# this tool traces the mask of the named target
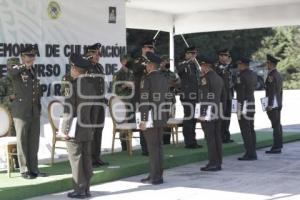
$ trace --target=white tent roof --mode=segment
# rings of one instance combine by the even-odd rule
[[[300,0],[127,0],[126,5],[126,28],[148,29],[172,32],[174,26],[175,30],[175,34],[179,34],[201,32],[254,28],[268,27],[290,25],[300,25]]]

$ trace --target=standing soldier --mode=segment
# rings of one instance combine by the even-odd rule
[[[134,78],[133,73],[129,68],[128,70],[128,65],[129,57],[126,55],[122,56],[121,55],[120,61],[122,66],[118,72],[114,74],[113,79],[113,83],[115,90],[115,94],[120,97],[122,98],[122,100],[128,104],[132,104],[132,100],[134,100],[130,97],[134,95],[132,91]],[[127,151],[127,144],[125,140],[125,135],[121,132],[120,139],[121,141],[122,151]],[[130,122],[133,121],[134,123],[134,118],[133,119],[129,119],[126,121]],[[132,113],[127,113],[129,118],[130,115],[134,116],[134,114]]]
[[[38,154],[40,134],[40,129],[41,97],[40,84],[38,79],[33,65],[35,58],[35,53],[34,46],[30,45],[21,50],[21,55],[22,65],[16,65],[7,71],[12,76],[15,93],[16,97],[11,106],[14,123],[16,131],[17,139],[17,148],[20,170],[22,177],[26,179],[33,179],[39,176],[45,176],[46,174],[39,172],[38,165]]]
[[[93,173],[92,168],[92,154],[91,149],[93,137],[93,121],[92,117],[93,103],[95,100],[88,97],[88,96],[95,95],[95,90],[93,80],[89,77],[85,75],[91,64],[91,63],[83,58],[79,55],[73,53],[70,57],[71,67],[71,75],[73,79],[71,83],[72,91],[73,91],[65,100],[64,114],[63,119],[62,128],[60,131],[66,135],[68,153],[73,177],[73,185],[74,191],[67,194],[69,198],[86,198],[90,196],[90,181]],[[70,132],[76,117],[77,117],[75,133],[75,137],[70,137]],[[80,110],[77,109],[82,106]],[[82,95],[79,94],[80,91]]]
[[[96,93],[97,99],[97,103],[99,103],[102,105],[97,105],[93,110],[92,116],[94,117],[94,123],[96,126],[94,130],[94,138],[92,144],[92,149],[93,167],[97,167],[110,164],[101,160],[101,150],[102,136],[102,132],[104,127],[105,117],[105,106],[104,104],[106,103],[105,98],[105,81],[104,68],[99,62],[101,54],[100,53],[101,44],[100,43],[96,43],[96,44],[87,47],[87,53],[86,55],[88,59],[92,64],[88,72],[93,78],[94,80],[94,85]]]
[[[132,68],[134,76],[134,84],[135,88],[134,93],[134,101],[135,107],[136,109],[136,104],[139,104],[140,102],[140,88],[142,81],[147,73],[146,68],[146,61],[147,61],[146,57],[146,53],[149,52],[153,52],[154,54],[154,49],[155,41],[153,40],[148,40],[144,42],[142,46],[142,55],[135,60],[133,64],[133,68]],[[146,142],[143,134],[140,131],[140,143],[142,151],[142,155],[147,156],[148,156],[148,152]]]
[[[257,160],[256,147],[256,134],[254,128],[255,103],[254,93],[257,80],[257,77],[255,73],[249,69],[250,59],[246,58],[247,57],[243,57],[238,60],[237,65],[238,63],[239,74],[237,78],[236,89],[237,95],[237,99],[239,106],[238,115],[238,119],[240,128],[244,143],[244,146],[246,151],[243,157],[237,159],[243,161],[246,160]]]
[[[282,131],[281,120],[282,98],[282,83],[282,78],[279,72],[277,71],[276,66],[279,61],[279,60],[275,58],[271,55],[267,55],[267,62],[268,76],[266,80],[266,97],[268,97],[268,99],[267,114],[271,122],[273,130],[273,144],[272,148],[268,151],[266,151],[266,153],[271,154],[277,154],[281,153],[281,150],[283,146],[282,136],[283,132]],[[277,101],[277,107],[273,107],[275,101]]]
[[[198,83],[200,78],[200,74],[198,66],[195,61],[197,55],[197,51],[195,47],[188,47],[185,51],[185,61],[181,62],[177,68],[178,74],[181,80],[181,91],[180,98],[183,105],[184,111],[183,131],[185,146],[185,148],[192,149],[199,148],[202,146],[197,144],[195,128],[196,128],[196,119],[194,119],[195,104],[198,100]]]
[[[170,108],[170,112],[168,118],[175,117],[175,106],[174,108],[176,101],[175,90],[179,87],[180,83],[180,79],[177,74],[176,74],[170,70],[170,61],[168,56],[165,55],[161,57],[160,72],[167,78],[169,87],[169,91],[171,92],[173,97],[172,100],[172,107]],[[170,144],[171,135],[169,134],[164,134],[163,137],[163,144]],[[171,133],[171,128],[167,127],[163,129],[165,133]]]
[[[230,54],[228,49],[223,49],[218,52],[219,61],[215,66],[215,70],[219,76],[223,79],[225,88],[226,98],[227,96],[225,103],[223,116],[224,114],[225,119],[221,119],[221,132],[223,143],[229,143],[234,142],[230,137],[230,133],[229,128],[230,124],[231,112],[232,102],[232,98],[234,94],[232,77],[232,73],[231,72],[232,66],[230,62]]]
[[[220,129],[221,127],[221,122],[219,118],[220,109],[221,109],[220,103],[223,101],[224,85],[222,78],[214,71],[212,70],[213,64],[213,60],[209,58],[203,58],[201,61],[201,71],[203,75],[201,78],[199,90],[200,102],[204,106],[201,108],[200,115],[201,125],[203,129],[205,136],[207,142],[208,156],[209,163],[205,167],[201,168],[201,171],[217,171],[221,170],[222,160],[222,142]],[[208,115],[212,119],[201,118]],[[209,106],[211,106],[211,112],[210,115],[208,110]]]
[[[141,116],[140,129],[143,130],[148,148],[149,152],[150,172],[148,177],[141,180],[144,183],[149,182],[154,185],[161,184],[163,183],[163,156],[162,143],[163,127],[165,127],[167,119],[168,111],[166,110],[167,102],[171,100],[172,96],[168,95],[169,91],[168,80],[157,69],[161,61],[160,57],[149,51],[146,55],[148,61],[146,61],[147,65],[147,71],[148,73],[141,85],[141,102],[140,106]],[[153,123],[153,127],[146,127],[146,123],[148,120],[148,112],[152,112]]]

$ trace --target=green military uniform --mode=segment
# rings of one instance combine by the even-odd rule
[[[94,100],[84,96],[88,96],[95,95],[94,85],[93,80],[89,77],[86,76],[73,79],[72,84],[72,88],[74,92],[68,97],[65,100],[66,105],[64,109],[64,118],[62,126],[62,132],[67,134],[69,133],[73,118],[77,116],[77,123],[75,133],[75,138],[67,139],[67,146],[71,168],[72,169],[73,181],[74,192],[67,195],[70,197],[76,198],[78,197],[82,198],[91,194],[89,193],[90,181],[93,173],[92,170],[92,155],[91,148],[93,137],[93,123],[92,114],[93,104]],[[91,64],[86,60],[79,55],[73,53],[70,57],[70,59],[74,64],[74,66],[87,70]],[[81,87],[81,91],[83,95],[78,95],[78,89],[79,85]],[[79,110],[78,111],[78,107],[84,105],[82,104],[87,104]],[[78,123],[81,122],[82,124]]]
[[[167,78],[170,92],[172,93],[172,104],[173,102],[172,108],[175,104],[176,102],[175,91],[178,86],[180,81],[178,76],[173,72],[169,69],[160,69],[160,72]],[[163,144],[170,144],[170,140],[171,136],[170,134],[164,134],[163,137]],[[174,117],[175,114],[174,109],[171,109],[170,108],[169,118]],[[169,133],[171,133],[171,128],[167,127],[165,129],[164,127],[164,132]]]
[[[8,71],[12,78],[15,92],[16,98],[11,105],[12,114],[16,131],[17,139],[17,147],[20,170],[24,178],[28,175],[31,179],[33,175],[35,177],[39,174],[38,165],[38,154],[40,134],[41,95],[40,84],[39,80],[37,76],[33,67],[29,69],[24,65],[17,65],[8,70]],[[34,47],[30,46],[22,50],[22,55],[35,55]]]
[[[207,112],[208,106],[212,106],[211,113],[211,119],[206,121],[201,121],[201,125],[204,133],[207,144],[208,154],[208,158],[209,162],[206,167],[200,169],[206,171],[214,171],[221,170],[222,160],[222,138],[220,130],[221,130],[221,122],[219,116],[220,111],[221,107],[220,108],[220,103],[224,101],[224,82],[216,72],[212,70],[210,70],[200,78],[199,89],[199,99],[201,104],[200,117],[206,116],[208,114]],[[212,65],[212,60],[209,58],[203,58],[201,62],[203,63],[207,63]]]
[[[256,134],[254,128],[255,103],[254,93],[256,85],[257,80],[257,76],[254,72],[247,68],[239,73],[236,84],[237,100],[240,108],[238,112],[239,124],[244,143],[245,151],[245,155],[238,160],[257,160],[256,147]],[[250,60],[246,58],[241,58],[239,62],[245,63],[249,65]],[[244,102],[247,102],[247,111],[244,115],[242,112],[244,106]]]
[[[108,163],[103,161],[100,159],[101,155],[102,133],[104,127],[105,119],[105,105],[106,101],[105,96],[105,75],[103,66],[99,63],[96,63],[91,65],[88,71],[88,74],[91,75],[92,80],[93,80],[95,92],[96,92],[95,96],[97,96],[96,102],[102,104],[100,105],[94,106],[94,108],[92,111],[93,121],[96,126],[94,129],[94,138],[92,144],[92,155],[93,165],[96,166],[107,165]],[[95,44],[87,47],[88,55],[91,55],[95,53],[100,49],[101,45],[100,42]]]
[[[0,81],[0,104],[3,105],[11,112],[11,104],[14,99],[15,99],[15,95],[13,81],[12,77],[9,75],[6,76],[1,78]],[[19,58],[9,58],[7,61],[7,68],[10,68],[16,65],[20,65],[20,61]],[[14,136],[16,136],[15,128],[13,123],[10,129],[9,135]]]
[[[141,121],[148,122],[148,113],[152,112],[153,123],[153,127],[146,129],[143,133],[145,137],[149,153],[150,166],[150,170],[149,181],[154,184],[158,184],[163,182],[163,158],[162,143],[163,127],[165,127],[168,117],[169,112],[161,109],[164,109],[162,105],[169,101],[171,106],[171,95],[168,95],[169,91],[168,81],[161,72],[157,71],[151,71],[145,78],[141,86],[141,105],[140,109],[141,113]],[[146,55],[150,62],[159,63],[160,58],[154,54],[149,51]],[[154,109],[152,104],[156,107]]]
[[[272,109],[267,110],[267,114],[271,122],[273,130],[273,145],[270,151],[265,152],[267,153],[280,153],[283,146],[283,142],[282,135],[283,134],[281,122],[282,97],[283,89],[282,91],[283,86],[283,82],[282,78],[280,74],[277,70],[275,67],[274,69],[270,70],[267,77],[266,82],[266,97],[268,97],[268,107]],[[275,65],[280,61],[270,55],[267,55],[267,59],[268,61],[274,63]],[[275,100],[275,97],[277,102],[278,106],[277,108],[272,108]]]
[[[127,103],[132,103],[132,98],[129,98],[132,94],[132,89],[131,87],[127,87],[123,88],[122,85],[124,85],[116,82],[133,82],[134,80],[133,72],[127,68],[123,67],[121,67],[121,68],[118,72],[114,74],[113,79],[113,85],[115,85],[115,94],[122,98],[123,97],[127,97],[127,98],[123,98],[122,100]],[[122,150],[125,151],[127,150],[127,145],[125,140],[125,134],[121,133],[120,136]],[[130,122],[134,121],[134,119],[129,119],[126,121]],[[133,113],[127,113],[127,116],[129,116]]]

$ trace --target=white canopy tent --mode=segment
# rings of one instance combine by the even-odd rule
[[[216,31],[258,28],[291,25],[300,25],[300,0],[214,0],[130,0],[126,0],[126,27],[129,28],[141,29],[158,30],[170,32],[170,58],[173,59],[174,53],[173,35],[180,34]]]

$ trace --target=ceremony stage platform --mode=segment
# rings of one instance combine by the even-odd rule
[[[26,180],[21,178],[19,173],[17,172],[12,173],[12,177],[8,178],[6,171],[0,173],[0,200],[13,200],[29,198],[31,197],[68,190],[72,188],[71,170],[70,167],[69,162],[60,162],[62,163],[57,163],[52,166],[48,165],[40,165],[41,171],[49,174],[49,177],[39,178],[32,180]],[[140,150],[134,151],[132,156],[130,156],[125,152],[104,155],[103,160],[110,162],[109,166],[94,169],[94,175],[92,180],[92,184],[98,184],[140,174],[147,173],[148,169],[148,158],[141,155]],[[185,149],[183,144],[175,145],[170,145],[164,146],[164,168],[170,168],[207,159],[207,150],[205,141],[201,140],[198,142],[204,146],[202,149]],[[241,134],[233,134],[232,137],[235,141],[234,143],[223,145],[223,156],[236,154],[245,152],[244,151]],[[267,147],[272,145],[272,132],[267,132],[257,131],[257,148]],[[300,133],[284,132],[284,143],[300,140]]]

